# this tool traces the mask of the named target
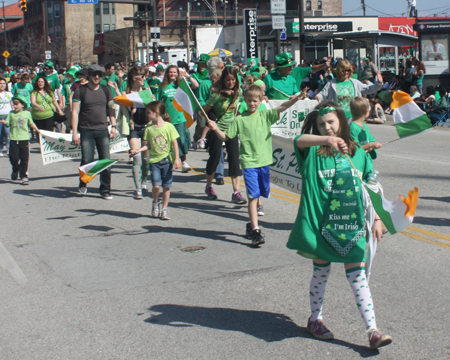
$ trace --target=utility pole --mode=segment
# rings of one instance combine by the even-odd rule
[[[149,63],[149,28],[148,24],[149,16],[148,6],[144,7],[146,8],[145,26],[146,46],[146,54],[142,62]],[[133,60],[134,62],[134,59]]]
[[[235,14],[235,24],[238,24],[238,0],[235,0],[235,4],[234,8]]]
[[[228,1],[226,0],[221,0],[223,1],[224,9],[224,21],[223,25],[225,28],[226,24],[226,13]]]
[[[5,51],[7,51],[7,40],[6,25],[5,8],[5,3],[3,0],[3,15],[4,35],[5,47]],[[5,66],[8,66],[8,59],[6,56],[5,61]]]
[[[363,11],[363,15],[365,18],[366,14],[366,9],[365,0],[361,0],[362,7]]]
[[[305,41],[304,12],[304,5],[303,0],[299,0],[299,6],[298,10],[299,20],[299,43],[300,57],[300,61],[299,65],[301,65],[302,61],[305,57],[306,56],[305,45]]]
[[[153,14],[152,21],[152,25],[153,27],[157,27],[157,11],[156,0],[150,0],[150,1],[152,8],[152,16]],[[156,42],[153,42],[153,59],[156,63],[157,60],[156,43]],[[161,38],[162,40],[162,37]]]
[[[187,3],[187,29],[186,33],[187,43],[187,63],[191,62],[190,61],[190,9],[191,3],[189,0]]]

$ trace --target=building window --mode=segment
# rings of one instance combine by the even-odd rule
[[[48,19],[52,19],[53,17],[53,9],[54,8],[50,7],[48,9]]]
[[[184,4],[180,4],[179,7],[179,11],[184,11]]]
[[[266,10],[271,10],[271,3],[270,2],[266,2]]]
[[[311,11],[311,2],[312,1],[308,0],[306,2],[306,11]]]
[[[196,5],[196,10],[199,11],[201,10],[201,2],[197,2]]]
[[[94,4],[94,7],[95,15],[100,15],[100,5],[98,4]]]
[[[100,24],[96,24],[96,33],[101,33],[101,25]]]
[[[52,19],[48,19],[48,28],[53,28],[53,20]]]
[[[254,4],[255,7],[258,11],[260,9],[260,5],[259,1],[256,1]]]
[[[115,30],[116,29],[116,25],[114,24],[111,25],[111,30]]]
[[[109,7],[109,3],[103,3],[103,15],[108,15],[110,14]]]
[[[115,4],[113,3],[111,3],[111,14],[115,15],[113,14],[115,14]]]
[[[103,27],[103,32],[107,32],[110,31],[110,24],[104,24]]]
[[[321,10],[322,10],[322,1],[320,0],[318,2],[318,9]]]
[[[47,31],[48,34],[51,35],[53,34],[54,30],[53,28],[49,28]]]
[[[61,38],[61,28],[60,26],[56,26],[55,29],[55,38]]]
[[[56,17],[60,17],[60,6],[59,4],[55,4],[54,7],[54,16]]]

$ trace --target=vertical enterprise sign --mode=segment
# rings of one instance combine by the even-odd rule
[[[257,15],[256,9],[244,9],[244,28],[246,39],[246,48],[247,66],[252,67],[257,66],[258,62],[259,62],[258,55],[257,27]]]

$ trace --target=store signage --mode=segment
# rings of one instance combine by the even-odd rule
[[[326,22],[305,22],[304,27],[305,32],[317,32],[321,33],[332,32],[338,32],[353,31],[353,24],[351,21],[345,22],[339,22],[330,21]],[[299,22],[291,22],[293,23],[286,24],[288,33],[299,33]]]
[[[270,2],[271,8],[271,14],[286,14],[286,0],[271,0],[271,4]]]
[[[246,40],[246,50],[247,66],[252,67],[257,66],[259,61],[258,56],[258,41],[257,37],[258,32],[257,23],[257,13],[256,9],[244,9],[244,28]]]

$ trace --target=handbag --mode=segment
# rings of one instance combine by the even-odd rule
[[[54,121],[56,121],[58,123],[62,123],[66,121],[67,119],[66,115],[65,114],[61,115],[57,112],[55,112],[54,115]]]

